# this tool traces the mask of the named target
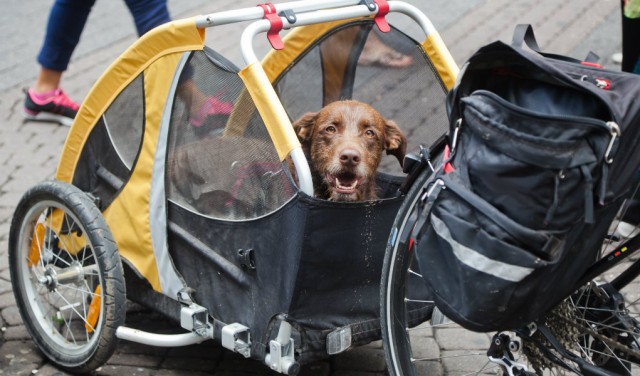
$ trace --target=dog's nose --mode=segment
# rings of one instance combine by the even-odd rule
[[[344,149],[340,154],[340,161],[343,165],[354,166],[359,164],[361,159],[360,153],[357,151],[353,149]]]

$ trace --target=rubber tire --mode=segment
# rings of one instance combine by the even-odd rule
[[[89,196],[73,185],[57,181],[47,181],[34,186],[26,192],[18,204],[12,220],[9,241],[9,264],[12,284],[18,308],[27,330],[42,353],[56,366],[72,373],[87,373],[101,366],[112,356],[117,344],[116,331],[118,327],[124,324],[126,311],[126,295],[122,264],[111,232],[101,213]],[[37,216],[33,216],[32,210],[39,206],[46,207],[48,203],[54,203],[65,212],[74,215],[93,249],[102,291],[102,319],[98,321],[94,334],[99,337],[76,353],[64,352],[52,345],[53,338],[34,316],[34,308],[28,299],[25,284],[30,282],[23,279],[29,276],[24,274],[25,257],[21,258],[27,250],[19,251],[18,246],[29,247],[31,234],[24,231],[31,232]]]
[[[432,175],[430,170],[426,169],[418,177],[412,186],[399,210],[392,228],[390,240],[387,245],[383,265],[380,297],[382,334],[387,365],[390,376],[412,376],[417,374],[411,359],[411,346],[406,337],[405,307],[404,302],[405,294],[405,286],[408,270],[412,260],[413,252],[408,252],[408,233],[405,229],[407,218],[414,209],[417,202],[422,193],[424,186]]]

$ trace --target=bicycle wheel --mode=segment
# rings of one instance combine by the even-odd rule
[[[487,334],[469,332],[449,321],[435,311],[430,321],[413,326],[410,320],[409,312],[417,307],[434,307],[433,302],[423,298],[416,299],[424,285],[412,252],[411,231],[416,219],[418,202],[426,188],[431,174],[430,170],[424,170],[415,181],[398,213],[391,232],[392,240],[387,248],[383,265],[381,288],[381,325],[386,359],[390,376],[477,374],[488,373],[494,374],[500,367],[489,364],[486,355],[491,336]]]
[[[623,210],[612,223],[609,234],[604,240],[594,278],[588,281],[538,323],[549,327],[548,336],[553,338],[562,345],[562,351],[555,349],[539,329],[532,337],[519,337],[515,332],[493,333],[474,333],[459,326],[434,310],[431,320],[413,327],[406,316],[412,304],[433,305],[432,302],[414,298],[416,285],[422,278],[414,260],[411,232],[417,217],[419,202],[428,185],[430,174],[426,171],[418,179],[407,195],[392,229],[392,237],[386,252],[382,273],[381,296],[381,312],[382,332],[389,372],[391,376],[494,374],[509,374],[508,366],[520,371],[526,368],[526,374],[562,375],[575,373],[594,374],[600,369],[623,375],[640,374],[640,326],[638,322],[640,303],[640,255],[636,252],[640,245],[640,227],[620,220],[629,217]],[[499,338],[503,344],[502,356],[491,360],[488,354]],[[613,266],[606,264],[616,253],[632,255]],[[640,224],[640,205],[636,205],[638,220],[631,222]],[[559,359],[567,368],[552,359]],[[581,366],[591,370],[580,370]]]
[[[84,373],[99,367],[109,359],[116,347],[116,328],[124,323],[125,313],[125,287],[122,267],[115,243],[109,229],[100,212],[87,195],[74,186],[62,182],[50,181],[35,186],[26,193],[18,204],[11,225],[9,243],[9,264],[12,284],[18,308],[26,328],[43,354],[59,367],[71,372]]]
[[[562,343],[571,356],[588,362],[588,366],[592,366],[621,375],[640,375],[640,281],[638,277],[640,273],[640,201],[628,200],[610,225],[608,234],[604,239],[598,259],[594,265],[590,278],[558,307],[550,312],[543,320],[552,335]],[[549,358],[529,343],[524,348],[530,361],[539,370],[553,369],[556,365],[550,362]],[[538,334],[536,340],[541,340],[550,352],[555,355],[561,355]]]

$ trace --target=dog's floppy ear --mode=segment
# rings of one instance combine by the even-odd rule
[[[388,155],[394,155],[397,159],[402,167],[404,158],[406,153],[407,143],[407,139],[402,131],[395,122],[390,120],[386,120],[385,129],[385,147]]]
[[[308,112],[301,117],[292,124],[295,132],[300,142],[304,143],[310,140],[313,130],[313,126],[316,120],[317,112]]]

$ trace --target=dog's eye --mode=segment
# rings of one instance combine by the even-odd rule
[[[331,134],[336,132],[336,127],[332,125],[325,128],[325,130],[326,132]]]
[[[374,131],[369,129],[365,131],[365,134],[370,137],[374,137],[376,135]]]

